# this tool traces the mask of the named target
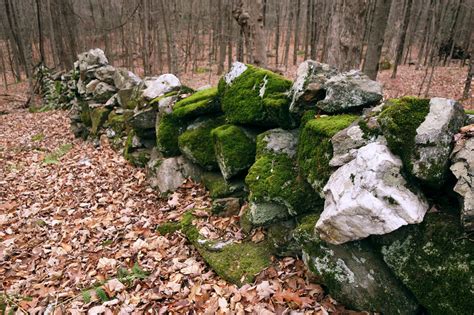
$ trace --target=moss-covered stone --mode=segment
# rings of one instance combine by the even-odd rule
[[[112,129],[117,135],[120,135],[124,133],[127,129],[127,121],[133,116],[133,112],[131,111],[125,111],[125,112],[121,114],[117,114],[117,112],[115,111],[111,111],[108,116],[105,126]]]
[[[206,114],[210,114],[215,113],[220,111],[220,105],[219,100],[217,96],[217,88],[210,88],[203,90],[199,91],[192,95],[176,103],[173,109],[174,114],[179,118],[184,119],[194,118]]]
[[[293,216],[306,212],[316,210],[322,202],[318,195],[313,192],[311,188],[303,178],[299,176],[296,166],[290,157],[284,154],[266,154],[259,157],[250,169],[245,181],[249,188],[251,205],[252,221],[256,224],[264,224],[287,217],[288,215]]]
[[[103,125],[107,119],[110,109],[103,107],[97,107],[92,110],[90,115],[91,119],[91,135],[96,136]]]
[[[252,242],[231,243],[229,244],[206,240],[201,237],[198,230],[193,222],[195,219],[191,213],[186,213],[183,217],[181,224],[182,231],[196,248],[206,262],[219,276],[228,281],[235,284],[240,285],[253,282],[257,274],[271,265],[272,250],[270,245],[265,241],[261,242],[257,244]]]
[[[172,113],[163,113],[157,120],[156,133],[157,149],[162,153],[164,157],[168,157],[177,156],[181,154],[178,144],[178,137],[183,133],[185,129],[185,125],[183,121],[179,119]]]
[[[141,95],[142,91],[142,85],[139,85],[135,87],[130,89],[122,89],[117,92],[118,102],[119,100],[120,105],[125,109],[133,109],[141,107],[145,102]]]
[[[156,231],[163,235],[171,234],[181,229],[181,225],[180,222],[167,222],[160,224],[156,229]]]
[[[92,126],[91,115],[91,111],[88,103],[84,101],[81,101],[80,104],[80,117],[85,126],[90,127]]]
[[[374,239],[381,247],[381,251],[384,260],[397,276],[414,294],[420,303],[432,314],[469,314],[474,308],[474,247],[469,236],[464,234],[463,230],[459,223],[459,217],[441,213],[428,213],[425,217],[424,222],[419,225],[411,225],[400,229],[390,234]]]
[[[207,170],[214,170],[218,168],[217,160],[215,154],[211,133],[212,129],[216,128],[224,123],[224,119],[221,115],[220,117],[200,119],[194,123],[188,126],[187,130],[178,137],[178,145],[181,152],[190,160]]]
[[[295,242],[301,246],[303,253],[303,259],[313,273],[320,278],[321,283],[324,284],[331,296],[348,307],[364,311],[381,312],[385,314],[417,314],[418,304],[412,295],[406,289],[393,275],[378,254],[367,241],[352,242],[341,245],[333,245],[323,242],[314,232],[314,226],[320,216],[312,214],[299,219],[300,223],[292,233]]]
[[[465,109],[465,113],[469,115],[474,115],[474,110],[471,110]]]
[[[210,197],[214,199],[217,198],[223,198],[231,196],[244,197],[246,194],[245,189],[245,185],[243,180],[238,179],[226,181],[220,173],[206,172],[200,177],[204,185],[209,192]]]
[[[347,127],[356,120],[358,116],[350,115],[339,115],[335,116],[326,116],[308,120],[300,133],[297,157],[299,167],[301,174],[322,197],[322,189],[327,182],[333,170],[330,166],[329,163],[333,155],[333,150],[331,142],[331,138],[339,131]]]
[[[294,122],[289,113],[289,107],[290,101],[287,95],[292,83],[283,77],[267,70],[247,65],[247,69],[230,84],[227,84],[223,77],[218,86],[222,107],[228,122],[238,124],[246,124],[271,127],[281,127],[287,129],[294,126]]]
[[[225,179],[229,179],[244,172],[254,163],[255,159],[256,146],[254,136],[241,127],[227,124],[214,129],[211,132],[216,156],[219,167]]]
[[[412,162],[415,152],[415,142],[416,130],[425,119],[430,110],[429,99],[421,99],[414,97],[404,97],[399,99],[390,99],[387,103],[386,107],[379,115],[378,120],[389,147],[392,152],[400,157],[407,172],[411,175],[413,167]]]
[[[124,145],[123,155],[125,159],[135,166],[140,167],[145,167],[150,159],[151,153],[151,149],[145,148],[137,148],[133,146],[133,138],[136,136],[136,132],[133,130],[131,130],[128,135]]]

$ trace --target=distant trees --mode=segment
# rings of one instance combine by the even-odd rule
[[[70,69],[77,53],[93,47],[101,47],[115,66],[124,66],[144,76],[164,72],[206,72],[223,73],[234,60],[270,67],[287,69],[307,58],[332,64],[342,69],[361,68],[372,78],[376,78],[380,60],[384,60],[386,66],[391,65],[394,77],[400,64],[412,64],[427,70],[423,90],[428,89],[433,70],[440,65],[446,65],[461,58],[460,64],[465,65],[473,42],[474,16],[474,0],[256,0],[0,0],[0,63],[4,85],[31,75],[33,66],[42,60],[47,66],[59,69]]]

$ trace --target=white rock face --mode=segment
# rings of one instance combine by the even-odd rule
[[[231,69],[224,77],[225,82],[230,85],[232,82],[244,72],[246,71],[248,67],[244,64],[240,62],[234,62],[232,65]]]
[[[180,87],[181,83],[179,79],[173,74],[164,74],[156,78],[150,79],[145,79],[146,88],[143,92],[143,96],[148,99],[151,100],[166,93],[170,92]]]
[[[428,209],[428,205],[424,198],[411,192],[406,186],[406,182],[399,172],[403,164],[400,159],[392,154],[386,146],[378,142],[374,142],[359,149],[355,159],[341,167],[333,173],[323,190],[326,198],[324,209],[316,225],[316,229],[322,239],[333,244],[341,244],[349,241],[361,239],[373,234],[380,235],[392,232],[402,226],[409,224],[420,223]]]
[[[84,71],[91,67],[96,66],[104,66],[108,64],[108,60],[105,55],[105,54],[101,49],[97,48],[95,48],[83,53],[82,53],[78,55],[78,59],[79,67],[80,71]]]

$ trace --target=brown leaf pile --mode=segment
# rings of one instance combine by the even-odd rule
[[[170,220],[178,220],[185,211],[194,208],[205,219],[200,221],[199,230],[205,237],[238,240],[242,238],[238,223],[238,217],[222,218],[209,217],[206,211],[200,210],[209,207],[209,198],[201,187],[189,182],[167,200],[163,200],[147,185],[144,171],[130,166],[122,157],[107,146],[95,148],[89,143],[74,139],[68,129],[69,123],[66,112],[29,113],[24,110],[1,106],[6,113],[0,117],[0,303],[7,304],[7,309],[36,313],[60,314],[64,313],[79,314],[137,314],[152,310],[157,313],[248,314],[322,314],[347,312],[330,297],[325,295],[321,286],[311,283],[303,263],[295,258],[275,259],[274,265],[258,275],[254,284],[239,288],[222,280],[211,271],[180,232],[162,236],[155,231],[157,225]],[[44,157],[66,143],[72,144],[72,149],[59,159],[57,164],[44,164]],[[257,230],[254,241],[259,241],[265,234]],[[129,276],[119,276],[124,269]],[[108,301],[100,298],[105,293]]]

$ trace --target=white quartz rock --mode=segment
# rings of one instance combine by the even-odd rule
[[[225,82],[230,85],[232,82],[244,72],[246,71],[248,67],[244,64],[240,62],[234,62],[232,65],[231,69],[224,77]]]
[[[387,146],[378,142],[373,142],[359,149],[355,159],[341,167],[332,174],[328,182],[324,188],[325,202],[324,210],[316,224],[316,230],[322,239],[333,244],[340,244],[350,241],[361,239],[373,234],[380,235],[389,233],[405,225],[422,222],[425,214],[428,209],[428,204],[423,197],[410,191],[405,180],[400,173],[402,165],[401,160],[390,152]]]
[[[146,88],[143,92],[143,96],[147,99],[151,100],[164,94],[172,91],[180,87],[181,83],[179,79],[173,74],[164,74],[158,77],[150,79],[144,79]]]

